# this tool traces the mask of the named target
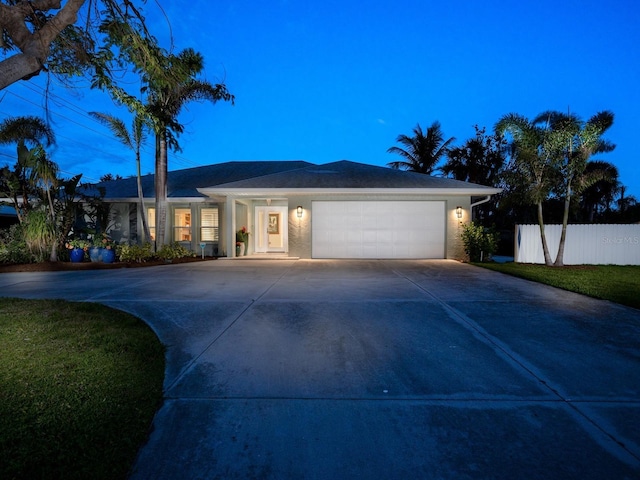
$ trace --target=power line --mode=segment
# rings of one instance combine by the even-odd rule
[[[58,103],[66,104],[66,106],[82,116],[93,121],[100,125],[103,125],[99,121],[69,101],[52,92],[46,92],[43,88],[38,85],[22,85],[36,93],[45,94],[58,99]],[[189,166],[199,166],[202,164],[173,153],[172,158],[182,165]],[[78,125],[106,137],[113,141],[113,137],[88,127],[73,120],[65,116],[58,112],[52,111],[57,115]],[[8,92],[13,95],[38,107],[39,108],[44,108],[40,105],[38,105],[33,102],[18,95],[13,92]],[[140,149],[145,153],[150,154],[145,144]],[[42,90],[40,92],[36,91],[36,89]]]
[[[81,127],[91,131],[97,134],[110,138],[112,138],[102,132],[100,132],[91,128],[86,125],[80,123],[56,111],[50,112],[53,113],[64,119],[69,121]],[[15,93],[10,91],[8,93],[14,96],[39,108],[43,108],[43,107],[30,100],[27,99]]]
[[[42,87],[38,85],[34,84],[27,84],[29,83],[21,85],[36,93],[50,98],[59,105],[66,104],[66,107],[69,108],[78,114],[97,123],[101,123],[91,116],[86,114],[83,110],[72,103],[67,99],[65,99],[50,91],[46,90]]]
[[[42,96],[46,95],[53,99],[57,106],[70,109],[76,114],[93,121],[101,125],[101,122],[91,116],[85,111],[68,100],[52,92],[47,91],[37,84],[22,84],[33,92]],[[116,140],[112,136],[94,129],[82,123],[80,123],[57,111],[52,110],[48,111],[80,127],[102,136],[112,141]],[[172,160],[180,165],[187,167],[193,167],[200,166],[203,164],[181,156],[175,153],[170,153]],[[77,139],[70,138],[63,135],[57,134],[58,137],[65,139],[76,145],[96,151],[108,156],[111,153],[96,149],[95,145],[90,146],[77,141]],[[45,107],[11,91],[6,92],[23,101],[35,106],[39,109],[45,109]],[[141,151],[148,155],[155,153],[150,151],[146,145],[142,145]],[[8,116],[12,116],[4,112],[0,112]]]

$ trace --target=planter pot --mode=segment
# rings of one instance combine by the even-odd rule
[[[91,247],[89,250],[89,256],[91,261],[94,262],[98,262],[102,261],[102,250],[104,250],[100,247]]]
[[[79,263],[83,261],[84,259],[84,250],[81,248],[75,248],[70,251],[70,261],[74,263]]]
[[[239,242],[239,245],[236,245],[236,256],[242,256],[246,254],[245,245],[243,242]]]
[[[102,262],[105,263],[113,263],[115,260],[115,251],[114,249],[110,249],[104,248],[106,249],[102,249]]]

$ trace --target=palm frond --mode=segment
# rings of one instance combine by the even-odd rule
[[[455,138],[451,137],[445,141],[439,121],[434,121],[430,127],[424,132],[419,123],[412,130],[414,136],[409,136],[401,134],[396,138],[396,142],[407,148],[401,148],[396,146],[388,148],[387,152],[403,157],[406,161],[399,161],[389,162],[388,165],[393,168],[399,168],[425,174],[431,174],[435,169],[440,160],[448,151]]]
[[[33,116],[20,116],[16,117],[10,117],[4,120],[0,125],[0,144],[5,144],[18,143],[21,139],[32,145],[39,145],[43,140],[45,143],[45,147],[55,143],[55,136],[53,130],[41,118]]]
[[[135,146],[130,134],[122,120],[112,115],[99,112],[89,112],[90,115],[100,121],[103,125],[107,126],[116,138],[121,141],[124,145],[133,150]]]

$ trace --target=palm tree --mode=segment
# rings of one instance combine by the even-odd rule
[[[25,116],[6,119],[0,126],[0,143],[17,143],[17,161],[12,171],[5,167],[3,173],[2,190],[11,197],[21,224],[27,217],[23,214],[30,210],[30,203],[34,194],[41,190],[44,203],[48,203],[48,228],[53,235],[53,239],[50,254],[50,261],[57,261],[57,223],[54,199],[58,184],[58,165],[49,158],[44,149],[42,141],[48,146],[55,142],[55,136],[49,126],[41,118]]]
[[[476,136],[467,140],[463,146],[449,148],[446,162],[441,168],[442,173],[458,180],[490,186],[497,184],[499,174],[504,164],[505,158],[505,141],[500,135],[486,135],[486,129],[475,126]]]
[[[145,102],[129,94],[122,88],[109,81],[108,75],[99,75],[94,84],[107,89],[115,100],[125,105],[148,122],[156,138],[155,167],[156,247],[165,244],[167,199],[168,150],[181,151],[176,138],[183,132],[183,127],[178,121],[178,116],[185,103],[196,100],[208,100],[214,103],[220,100],[234,102],[234,96],[229,93],[224,83],[213,84],[196,78],[203,70],[203,56],[189,47],[176,55],[167,52],[158,46],[156,39],[144,31],[144,34],[117,15],[110,15],[103,25],[113,45],[117,46],[122,60],[130,63],[141,76],[143,87],[140,92],[147,97]]]
[[[396,146],[390,147],[386,152],[399,155],[404,159],[397,161],[387,163],[391,168],[400,169],[431,175],[440,161],[448,151],[450,144],[454,142],[455,138],[451,137],[445,141],[440,122],[436,121],[427,129],[426,135],[418,123],[413,130],[413,136],[409,136],[402,134],[397,137],[396,141],[404,146],[404,148]]]
[[[599,178],[595,182],[583,190],[580,201],[581,208],[585,215],[587,221],[591,223],[594,221],[596,214],[602,214],[601,209],[605,211],[610,211],[615,195],[619,193],[622,187],[619,181],[619,174],[616,166],[608,162],[595,160],[587,163],[584,174],[592,179],[595,177]]]
[[[512,137],[509,146],[511,159],[505,177],[509,179],[510,183],[518,185],[525,200],[537,207],[537,215],[543,249],[545,265],[549,266],[553,265],[550,255],[546,238],[543,210],[543,203],[548,197],[554,185],[555,174],[550,161],[549,152],[544,147],[548,131],[520,114],[511,113],[500,118],[495,127],[496,134],[501,135],[507,133]]]
[[[33,174],[34,160],[42,157],[42,155],[33,156],[43,145],[48,146],[55,143],[55,136],[52,130],[42,119],[32,116],[23,116],[6,118],[0,125],[0,144],[17,144],[17,159],[12,171],[7,167],[3,168],[0,183],[0,193],[12,199],[20,223],[24,222],[24,215],[30,208],[30,197],[34,189]],[[27,146],[33,147],[31,150]]]
[[[559,183],[561,194],[564,199],[564,207],[562,229],[558,251],[554,266],[563,266],[563,259],[570,206],[572,196],[580,193],[603,176],[594,174],[585,175],[586,167],[593,154],[613,151],[615,146],[601,137],[613,125],[614,114],[609,111],[599,112],[583,123],[576,115],[552,111],[541,113],[534,121],[535,125],[545,123],[548,133],[543,148],[548,151],[555,168],[559,173]]]
[[[611,151],[616,147],[601,137],[613,123],[613,113],[607,111],[599,112],[586,122],[582,122],[577,116],[553,111],[540,113],[532,122],[517,114],[509,114],[501,118],[496,125],[496,131],[501,134],[507,132],[514,138],[511,145],[512,165],[511,171],[520,180],[520,185],[529,185],[526,197],[538,207],[538,217],[546,266],[563,266],[563,259],[569,213],[572,196],[579,193],[602,177],[601,173],[585,172],[587,164],[591,156],[596,153]],[[552,191],[557,191],[564,204],[562,229],[558,251],[555,261],[551,261],[545,237],[542,204],[549,196]]]
[[[624,215],[629,209],[639,204],[637,200],[634,196],[626,196],[626,187],[621,185],[618,190],[619,198],[616,202],[618,209],[620,214]]]
[[[168,149],[180,151],[177,139],[184,127],[176,119],[187,102],[207,100],[214,103],[220,100],[234,102],[234,96],[229,93],[224,83],[214,84],[194,78],[204,69],[203,56],[192,49],[185,49],[177,55],[169,54],[162,57],[164,68],[161,74],[154,73],[144,74],[144,80],[147,85],[148,99],[146,114],[153,127],[156,138],[155,173],[156,229],[156,247],[165,245],[167,197]]]
[[[149,241],[151,237],[147,221],[144,203],[144,198],[141,179],[141,164],[140,151],[142,146],[146,141],[147,136],[146,134],[147,126],[141,115],[135,115],[133,121],[131,131],[127,129],[123,121],[112,115],[98,112],[88,112],[95,118],[108,127],[117,139],[127,147],[135,152],[137,177],[137,188],[139,204],[139,210],[142,220],[144,235],[144,241]]]

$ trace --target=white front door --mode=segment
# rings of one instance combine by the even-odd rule
[[[288,252],[288,207],[284,206],[259,206],[255,208],[255,223],[256,227],[254,251],[257,253]]]

